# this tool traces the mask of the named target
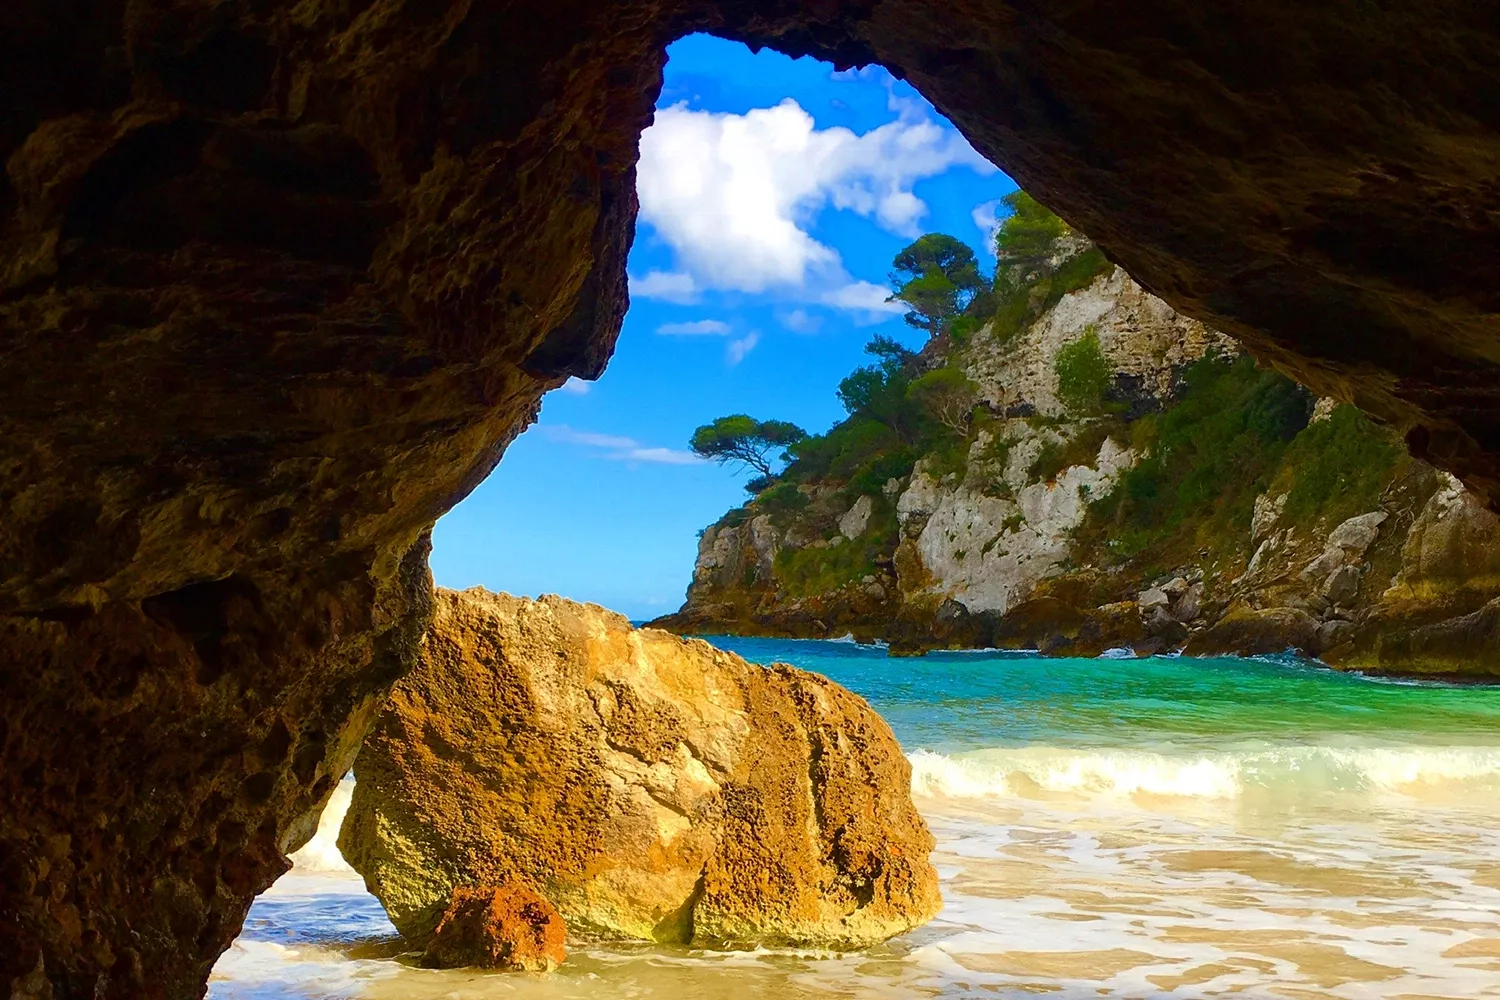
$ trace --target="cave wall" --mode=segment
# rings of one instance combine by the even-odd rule
[[[1500,12],[1457,0],[1368,3],[968,0],[615,0],[12,0],[0,10],[0,637],[0,987],[16,997],[195,997],[255,895],[285,869],[284,853],[305,838],[387,686],[407,667],[428,606],[424,531],[489,472],[550,387],[603,370],[626,305],[624,258],[633,235],[635,150],[659,89],[664,44],[695,29],[848,64],[879,61],[916,85],[987,154],[1168,301],[1230,333],[1320,392],[1350,400],[1407,431],[1412,446],[1492,498],[1500,496],[1500,229]]]

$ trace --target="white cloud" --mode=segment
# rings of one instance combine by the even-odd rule
[[[823,323],[823,317],[810,314],[805,309],[797,308],[785,314],[780,316],[781,323],[788,329],[797,333],[815,333],[820,329]]]
[[[540,428],[549,439],[559,442],[601,448],[627,449],[639,447],[638,442],[631,438],[576,430],[567,425],[557,425]]]
[[[572,376],[561,386],[557,390],[568,394],[577,395],[585,395],[589,393],[592,387],[590,383],[575,376]]]
[[[621,460],[634,460],[666,464],[689,465],[703,464],[703,460],[691,452],[660,447],[634,448],[625,453],[609,457]]]
[[[841,126],[818,130],[812,117],[792,99],[740,115],[693,110],[682,104],[657,111],[654,125],[642,135],[638,183],[641,216],[672,249],[683,271],[651,273],[631,285],[636,294],[684,297],[710,287],[756,293],[774,289],[822,288],[849,280],[836,251],[815,239],[809,230],[818,212],[829,206],[855,212],[902,236],[916,236],[928,207],[910,190],[915,182],[961,164],[984,173],[993,170],[954,130],[937,124],[911,101],[892,98],[902,117],[861,135]]]
[[[906,311],[907,307],[899,302],[888,301],[891,293],[888,288],[866,281],[855,281],[830,290],[821,297],[825,304],[846,310],[879,315],[883,318]]]
[[[971,217],[974,223],[984,234],[986,247],[993,253],[993,244],[1002,216],[998,213],[1003,201],[999,199],[994,199],[977,205],[971,212]]]
[[[730,325],[724,321],[712,319],[701,320],[663,324],[657,328],[657,334],[684,336],[704,335],[721,336],[728,335],[731,331]]]
[[[682,272],[652,271],[641,277],[629,276],[629,291],[632,296],[659,299],[680,303],[690,303],[697,299],[697,287],[692,275]]]
[[[660,447],[644,446],[633,438],[577,430],[567,425],[541,426],[541,431],[547,438],[556,442],[600,449],[606,459],[620,461],[634,461],[663,464],[684,465],[702,464],[703,460],[691,452]]]
[[[726,362],[731,367],[736,366],[759,344],[760,336],[758,332],[753,331],[743,338],[731,341],[726,348]]]

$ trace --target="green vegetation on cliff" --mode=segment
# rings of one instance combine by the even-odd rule
[[[1353,406],[1337,406],[1327,419],[1312,424],[1292,442],[1286,452],[1277,485],[1287,491],[1286,515],[1295,523],[1307,523],[1319,519],[1333,523],[1375,508],[1392,478],[1392,471],[1407,461],[1407,453],[1392,433],[1376,426]]]
[[[1186,369],[1176,400],[1161,413],[1146,415],[1128,426],[1128,441],[1145,456],[1133,467],[1124,471],[1114,491],[1094,503],[1080,536],[1105,535],[1104,551],[1128,559],[1147,552],[1154,558],[1173,546],[1196,550],[1219,548],[1219,540],[1239,540],[1248,528],[1256,496],[1266,488],[1286,448],[1307,425],[1312,403],[1308,394],[1282,375],[1259,369],[1246,355],[1227,362],[1210,354]]]
[[[1397,441],[1350,407],[1337,407],[1327,419],[1312,421],[1314,399],[1292,381],[1245,358],[1209,354],[1167,376],[1172,388],[1146,389],[1121,377],[1093,323],[1055,350],[1049,363],[1063,414],[1005,413],[988,404],[970,372],[973,332],[987,327],[983,349],[992,360],[1066,295],[1091,285],[1112,267],[1097,249],[1020,191],[1006,200],[1012,213],[996,231],[997,273],[982,281],[971,249],[943,234],[928,234],[905,248],[892,264],[892,298],[910,306],[906,321],[931,335],[920,352],[880,335],[865,347],[872,360],[846,377],[836,390],[848,416],[825,433],[802,436],[797,428],[734,416],[700,429],[693,450],[756,467],[759,496],[720,523],[731,524],[765,514],[783,540],[772,563],[776,586],[792,598],[818,598],[900,564],[896,500],[917,465],[951,491],[961,484],[994,500],[1013,501],[1022,484],[1004,477],[1017,436],[1033,439],[1024,483],[1057,486],[1069,469],[1096,466],[1108,438],[1131,454],[1111,480],[1076,487],[1085,509],[1071,528],[1069,566],[1121,569],[1130,578],[1149,579],[1168,566],[1242,564],[1257,496],[1285,494],[1285,513],[1292,523],[1330,526],[1375,507],[1405,456]],[[1005,548],[1000,536],[1017,532],[1026,522],[1019,510],[1001,511],[994,539],[973,549],[981,558]],[[838,519],[858,501],[868,504],[869,523],[851,539],[843,536]],[[777,476],[765,458],[769,446],[785,447],[786,466]],[[956,546],[951,557],[961,563],[970,553]],[[971,451],[980,465],[968,471]]]
[[[1059,398],[1069,409],[1081,414],[1089,414],[1102,410],[1112,379],[1112,367],[1102,352],[1096,327],[1089,327],[1082,337],[1058,350],[1054,363]]]
[[[781,549],[774,561],[774,570],[779,581],[793,597],[810,597],[835,591],[875,573],[881,562],[889,560],[899,540],[894,506],[887,498],[874,499],[870,525],[857,540],[847,540],[835,535],[836,544]]]
[[[1076,540],[1081,556],[1104,563],[1133,563],[1145,569],[1189,562],[1205,554],[1225,559],[1245,544],[1257,496],[1269,491],[1287,494],[1285,515],[1290,523],[1325,530],[1352,516],[1373,509],[1407,457],[1392,434],[1374,425],[1353,407],[1339,406],[1325,419],[1310,423],[1313,399],[1301,387],[1275,371],[1259,369],[1247,355],[1227,361],[1211,355],[1187,368],[1173,404],[1128,425],[1129,442],[1145,456],[1121,475],[1114,491],[1094,502]]]

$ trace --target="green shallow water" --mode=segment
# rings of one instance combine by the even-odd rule
[[[711,641],[759,662],[782,661],[825,674],[867,698],[889,723],[911,762],[914,800],[936,835],[946,908],[931,925],[867,953],[716,952],[576,942],[569,962],[550,978],[413,969],[380,910],[332,848],[339,818],[331,813],[291,874],[255,903],[240,939],[219,964],[209,994],[217,1000],[410,997],[545,1000],[879,997],[1088,997],[1414,998],[1500,996],[1500,689],[1378,682],[1286,659],[1053,659],[999,652],[936,653],[910,660],[851,643],[715,637]]]
[[[887,720],[906,747],[948,752],[1039,743],[1060,746],[1131,747],[1168,742],[1183,747],[1221,747],[1225,740],[1343,741],[1370,738],[1402,743],[1457,743],[1500,740],[1500,689],[1374,680],[1289,658],[1043,658],[1030,654],[993,651],[937,652],[918,658],[891,658],[881,648],[845,642],[706,636],[707,641],[757,662],[783,661],[825,675],[863,695]]]

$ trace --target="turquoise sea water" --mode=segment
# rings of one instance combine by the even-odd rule
[[[1472,688],[1376,680],[1334,671],[1291,658],[1147,658],[1049,659],[1022,652],[983,651],[935,652],[919,658],[890,658],[882,648],[846,642],[707,636],[708,642],[757,662],[783,661],[824,675],[865,696],[890,724],[905,748],[950,752],[997,746],[1139,747],[1144,743],[1165,743],[1184,749],[1217,749],[1236,741],[1343,742],[1384,738],[1396,743],[1500,741],[1500,688]]]
[[[872,952],[853,956],[777,952],[723,953],[578,943],[567,965],[551,977],[428,972],[401,962],[382,915],[330,846],[338,818],[297,858],[298,868],[255,905],[243,936],[218,967],[211,997],[338,997],[715,998],[1054,996],[1067,997],[1472,997],[1500,993],[1500,689],[1379,682],[1291,661],[1183,658],[1060,660],[997,652],[936,653],[910,660],[851,643],[710,637],[715,644],[760,662],[779,660],[824,674],[865,696],[890,724],[913,766],[913,798],[934,831],[946,905],[935,923]]]

